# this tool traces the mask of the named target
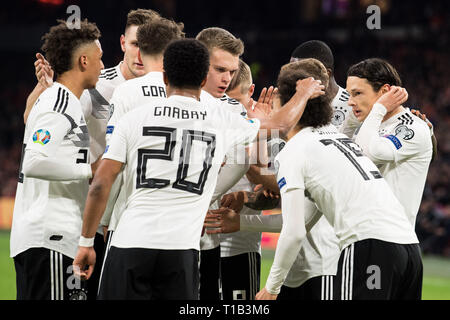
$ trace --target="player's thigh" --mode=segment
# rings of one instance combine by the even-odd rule
[[[199,254],[197,250],[192,249],[188,250],[160,250],[158,257],[154,275],[153,274],[152,280],[153,294],[152,299],[173,300],[198,300],[199,277],[198,262]]]
[[[404,271],[406,267],[408,259],[405,251],[401,249],[402,245],[397,244],[375,239],[366,239],[352,244],[342,251],[338,266],[336,286],[339,291],[335,296],[335,299],[346,300],[382,300],[393,299],[400,287]]]
[[[219,284],[221,279],[220,278],[220,271],[221,267],[220,258],[220,246],[209,250],[200,250],[200,261],[199,266],[200,280],[200,300],[220,300]]]
[[[101,278],[98,299],[103,300],[118,300],[122,299],[143,300],[148,300],[152,298],[153,292],[151,282],[155,266],[157,260],[158,250],[138,248],[119,248],[112,246],[107,254]]]
[[[250,252],[228,257],[221,257],[221,272],[223,296],[224,300],[253,300],[256,294],[259,290],[260,282],[260,272],[261,258],[259,253],[255,252]]]
[[[87,298],[87,292],[86,283],[76,278],[73,274],[73,270],[72,265],[73,259],[62,254],[56,251],[45,248],[31,248],[20,254],[15,258],[17,275],[17,299],[32,300],[71,300],[69,299],[84,300]]]

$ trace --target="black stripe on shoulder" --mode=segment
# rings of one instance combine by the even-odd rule
[[[54,111],[59,112],[57,113],[62,113],[62,110],[64,106],[67,102],[69,98],[69,96],[68,92],[64,89],[62,89],[61,92],[61,99],[58,105],[56,106],[55,105]],[[55,108],[57,107],[57,109]]]
[[[100,72],[103,74],[107,74],[115,72],[117,72],[116,68],[115,67],[111,67],[113,68],[104,69]]]
[[[56,103],[55,104],[53,108],[53,111],[56,111],[57,107],[57,105],[58,105],[61,98],[61,92],[62,88],[60,87],[58,90]]]
[[[66,95],[66,99],[65,104],[61,112],[62,113],[64,114],[67,108],[69,100],[69,94],[67,91]]]

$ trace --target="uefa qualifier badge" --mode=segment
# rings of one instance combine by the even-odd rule
[[[47,144],[50,140],[51,136],[49,131],[48,130],[40,129],[33,134],[33,142],[36,143],[43,145]]]

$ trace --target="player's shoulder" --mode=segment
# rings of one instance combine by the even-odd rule
[[[78,112],[81,110],[80,103],[79,99],[66,87],[58,83],[54,83],[51,87],[46,89],[39,97],[36,103],[36,106],[39,111],[44,112],[50,111],[63,114],[68,113]]]
[[[118,67],[119,66],[114,66],[114,67],[102,69],[100,74],[99,76],[99,80],[103,81],[107,81],[110,82],[115,80],[118,78],[120,78],[120,71]]]
[[[409,109],[405,109],[403,112],[395,116],[396,117],[393,128],[391,134],[393,134],[397,137],[402,139],[408,141],[420,140],[424,138],[429,139],[430,135],[431,135],[430,130],[426,122],[421,119],[412,113]]]

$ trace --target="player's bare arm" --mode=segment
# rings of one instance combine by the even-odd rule
[[[324,94],[325,87],[322,85],[320,80],[316,80],[310,76],[309,78],[298,80],[296,84],[296,92],[288,102],[279,110],[268,117],[264,111],[257,107],[253,110],[247,109],[248,116],[251,118],[258,118],[261,124],[260,129],[267,129],[267,136],[271,136],[271,130],[277,129],[281,136],[286,136],[289,131],[295,126],[301,117],[309,99],[312,99]],[[271,95],[270,99],[273,99]]]
[[[34,64],[35,68],[35,74],[38,82],[33,90],[27,98],[26,103],[26,108],[23,115],[25,124],[33,106],[41,93],[46,89],[50,87],[53,83],[53,79],[54,73],[48,61],[44,57],[41,53],[37,53],[36,56],[37,59]]]
[[[111,187],[122,168],[123,163],[113,160],[105,159],[101,161],[90,187],[83,215],[82,239],[91,239],[95,236],[100,220],[105,209]],[[89,279],[93,271],[95,264],[95,253],[93,245],[80,245],[76,257],[73,263],[75,275],[80,277],[82,279]]]

